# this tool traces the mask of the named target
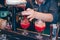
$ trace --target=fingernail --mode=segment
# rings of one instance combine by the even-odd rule
[[[30,10],[30,8],[26,9],[29,10]]]

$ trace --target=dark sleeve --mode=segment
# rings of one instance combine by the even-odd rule
[[[35,3],[34,1],[36,0],[31,0],[32,2],[32,5],[31,4],[29,0],[28,0],[26,6],[26,8],[32,8],[33,10],[33,7],[31,6]]]
[[[0,4],[3,5],[4,5],[4,0],[0,0]]]
[[[50,3],[50,12],[53,16],[53,21],[52,22],[53,24],[57,23],[58,17],[58,4],[56,0],[51,0]]]
[[[27,2],[26,7],[27,8],[32,8],[31,4],[29,3],[31,2]]]

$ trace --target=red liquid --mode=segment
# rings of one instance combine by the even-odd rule
[[[46,26],[36,26],[35,24],[35,29],[39,32],[40,32],[44,31],[45,27]]]
[[[22,28],[25,29],[27,29],[30,25],[29,21],[25,18],[25,19],[20,22],[22,23],[20,23]]]
[[[29,24],[21,24],[21,25],[23,29],[27,29],[29,26]]]

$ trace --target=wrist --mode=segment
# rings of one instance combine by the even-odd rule
[[[36,14],[35,18],[39,20],[41,20],[42,13],[38,12],[35,12],[35,16]]]

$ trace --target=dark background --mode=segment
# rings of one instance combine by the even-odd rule
[[[60,0],[57,0],[58,1],[58,14],[59,14],[58,22],[60,23]],[[0,0],[0,3],[1,5],[6,6],[4,5],[4,0]],[[8,9],[6,9],[7,7],[5,8],[4,6],[3,8],[0,8],[0,10],[4,10],[4,11]],[[49,34],[45,32],[46,34]],[[59,36],[60,36],[60,33],[59,33]],[[60,31],[59,32],[60,32]]]

